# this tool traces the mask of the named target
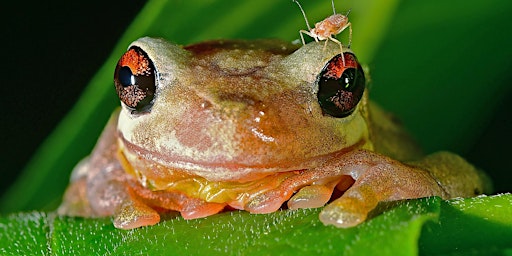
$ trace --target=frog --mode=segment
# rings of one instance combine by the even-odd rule
[[[434,196],[444,198],[471,197],[490,192],[492,188],[487,175],[456,154],[446,151],[424,155],[397,118],[369,99],[369,81],[367,73],[351,49],[331,42],[324,43],[312,42],[301,46],[275,39],[243,40],[214,40],[181,46],[160,38],[143,37],[133,42],[117,63],[114,74],[114,83],[121,106],[114,111],[91,154],[76,166],[58,211],[60,215],[91,217],[112,216],[113,225],[120,229],[131,229],[158,224],[164,216],[178,214],[185,219],[203,218],[226,211],[244,211],[254,214],[322,207],[318,217],[323,224],[342,228],[350,228],[365,222],[381,203]]]

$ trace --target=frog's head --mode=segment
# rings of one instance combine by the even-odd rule
[[[297,49],[294,45],[272,40],[242,41],[213,41],[193,45],[183,48],[160,39],[143,38],[134,42],[118,63],[115,74],[115,85],[122,104],[118,127],[120,147],[128,162],[144,160],[156,165],[174,170],[181,170],[213,180],[237,180],[274,172],[305,169],[319,164],[326,159],[355,148],[370,147],[365,110],[366,106],[365,79],[363,72],[353,53],[347,50],[341,56],[339,45],[330,42],[326,45],[314,42]]]

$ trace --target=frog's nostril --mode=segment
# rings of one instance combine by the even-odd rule
[[[226,103],[240,104],[248,106],[253,106],[259,103],[253,96],[239,93],[221,93],[223,94],[219,94],[219,99]]]

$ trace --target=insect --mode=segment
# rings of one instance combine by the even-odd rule
[[[347,28],[349,28],[349,40],[348,47],[349,49],[351,44],[352,38],[352,29],[351,24],[348,19],[348,17],[350,10],[344,15],[336,13],[334,4],[334,0],[332,0],[333,15],[330,16],[319,22],[315,23],[315,27],[311,28],[305,13],[299,2],[296,0],[291,0],[298,5],[305,19],[308,30],[300,30],[299,33],[303,44],[305,44],[304,35],[305,34],[313,38],[317,42],[325,39],[324,51],[327,44],[327,41],[330,40],[334,42],[340,46],[341,53],[343,53],[343,47],[340,41],[335,38],[336,35],[339,34]],[[343,60],[344,63],[344,57]]]

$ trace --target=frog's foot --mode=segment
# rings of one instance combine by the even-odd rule
[[[160,220],[160,215],[153,209],[140,200],[135,196],[131,196],[130,200],[126,200],[121,206],[114,214],[114,219],[113,223],[116,228],[129,230],[134,228],[157,224]]]
[[[287,205],[289,209],[312,208],[323,207],[330,199],[335,188],[344,190],[353,183],[352,177],[335,172],[325,172],[321,170],[315,171],[298,171],[296,175],[291,176],[285,179],[278,187],[252,197],[245,206],[244,209],[252,213],[268,213],[277,211],[287,200]]]
[[[429,172],[421,168],[403,164],[388,157],[364,150],[359,150],[344,155],[321,167],[312,170],[298,171],[296,175],[288,177],[276,188],[266,191],[251,198],[244,208],[252,213],[267,213],[276,211],[288,200],[288,206],[292,209],[321,207],[336,196],[335,189],[343,194],[324,208],[320,216],[321,221],[327,225],[334,225],[340,227],[349,227],[354,226],[366,220],[368,213],[374,209],[379,202],[425,197],[435,195],[446,197],[446,192]]]
[[[335,200],[325,207],[320,214],[320,220],[327,225],[333,225],[344,228],[355,226],[366,220],[368,213],[374,209],[379,202],[418,198],[436,195],[446,197],[447,195],[436,179],[427,171],[423,169],[401,163],[384,156],[369,152],[361,151],[348,156],[348,160],[353,157],[359,161],[346,161],[337,166],[337,168],[350,170],[354,178],[357,178],[354,184],[339,198]]]
[[[351,195],[346,194],[327,205],[321,212],[319,217],[322,222],[327,225],[333,225],[339,227],[346,228],[355,226],[366,220],[368,213],[376,207],[379,200],[377,196],[372,195],[371,189],[367,188],[365,192],[359,193],[357,188],[352,191]]]
[[[129,197],[125,199],[114,215],[114,227],[122,229],[131,229],[139,227],[157,224],[160,220],[159,212],[165,212],[166,210],[177,211],[181,214],[184,219],[192,219],[206,217],[217,213],[224,209],[226,204],[204,202],[202,199],[190,198],[182,193],[165,191],[152,191],[134,182],[130,182],[130,187],[128,190]]]

